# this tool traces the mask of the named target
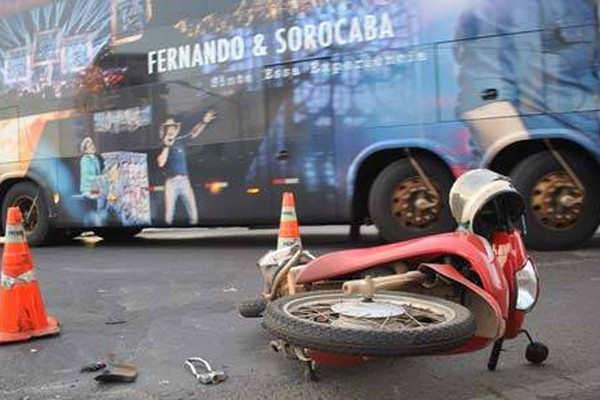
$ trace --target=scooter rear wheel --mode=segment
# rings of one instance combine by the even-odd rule
[[[284,341],[300,347],[329,352],[366,356],[405,356],[431,354],[448,351],[465,344],[475,335],[476,323],[473,314],[462,305],[434,297],[402,292],[389,291],[376,293],[372,302],[365,302],[358,296],[345,296],[339,291],[315,291],[281,298],[269,304],[265,310],[263,324],[265,328]]]

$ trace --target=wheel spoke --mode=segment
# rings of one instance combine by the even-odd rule
[[[289,311],[291,315],[301,319],[327,325],[343,323],[344,324],[350,324],[354,326],[379,330],[400,330],[420,328],[445,322],[447,319],[443,314],[427,307],[419,306],[403,301],[390,301],[380,302],[377,304],[401,307],[401,315],[388,315],[380,317],[375,317],[367,315],[354,316],[342,315],[334,311],[332,307],[344,302],[337,298],[333,298],[329,301],[322,301],[302,304]]]
[[[409,313],[411,312],[406,311],[406,314],[405,314],[408,318],[414,322],[420,327],[424,326],[414,317]]]
[[[329,322],[332,321],[332,315],[330,305],[322,305],[315,305],[310,308],[306,307],[300,308],[293,311],[293,315],[303,319],[306,319],[318,322],[318,318],[321,317],[325,319],[325,322]],[[329,310],[329,314],[327,313]]]
[[[25,218],[24,219],[25,223],[28,223],[30,220],[31,215],[33,211],[33,210],[37,208],[37,204],[39,197],[39,190],[38,192],[33,200],[28,212],[27,213]]]
[[[391,317],[386,317],[379,327],[380,329],[384,329],[386,326],[386,324],[390,321]]]
[[[430,310],[425,310],[418,308],[408,306],[407,308],[410,312],[411,315],[422,323],[432,324],[433,323],[439,323],[445,320],[444,316],[436,313]],[[423,321],[424,319],[430,322]]]
[[[29,196],[23,196],[16,198],[13,204],[20,209],[23,216],[23,223],[25,231],[28,232],[35,230],[38,222],[38,209],[37,202],[38,204],[39,193],[34,199]]]

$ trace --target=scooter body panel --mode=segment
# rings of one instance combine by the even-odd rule
[[[363,271],[376,266],[395,261],[419,258],[428,259],[446,255],[459,257],[467,261],[480,279],[484,290],[495,300],[499,307],[503,318],[507,318],[509,303],[507,282],[502,271],[496,263],[492,249],[484,238],[474,234],[462,232],[453,232],[365,249],[346,250],[327,254],[312,261],[298,274],[296,282],[302,284],[332,279],[342,276]]]
[[[506,324],[505,320],[502,315],[502,311],[497,301],[489,293],[466,278],[451,265],[445,264],[422,264],[421,268],[430,269],[447,279],[452,281],[466,288],[469,296],[468,303],[469,307],[475,316],[477,323],[477,330],[473,339],[466,344],[445,354],[455,354],[475,351],[485,347],[505,334]]]

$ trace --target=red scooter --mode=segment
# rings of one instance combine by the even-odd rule
[[[504,340],[525,333],[530,342],[525,355],[527,360],[538,365],[548,357],[548,347],[534,340],[522,327],[526,315],[536,304],[539,291],[537,270],[524,245],[519,227],[523,222],[523,200],[507,178],[487,170],[474,170],[463,175],[456,181],[450,193],[450,208],[459,226],[458,231],[371,248],[339,251],[316,258],[298,245],[269,253],[258,262],[266,285],[261,301],[242,304],[238,309],[244,317],[263,317],[263,326],[279,339],[271,343],[273,348],[305,362],[312,378],[316,363],[343,363],[363,360],[375,357],[465,353],[479,350],[493,343],[487,369],[495,371]]]

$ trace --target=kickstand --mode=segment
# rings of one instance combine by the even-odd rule
[[[296,358],[303,364],[305,373],[305,377],[312,382],[320,381],[316,371],[316,363],[308,356],[306,354],[304,350],[294,346],[292,349]]]
[[[316,371],[316,364],[315,362],[311,360],[312,361],[302,361],[304,365],[305,371],[305,376],[309,381],[314,382],[318,382],[319,378]]]
[[[487,367],[489,371],[495,371],[498,363],[503,344],[504,339],[503,337],[497,340],[496,340],[493,346],[489,359]]]

